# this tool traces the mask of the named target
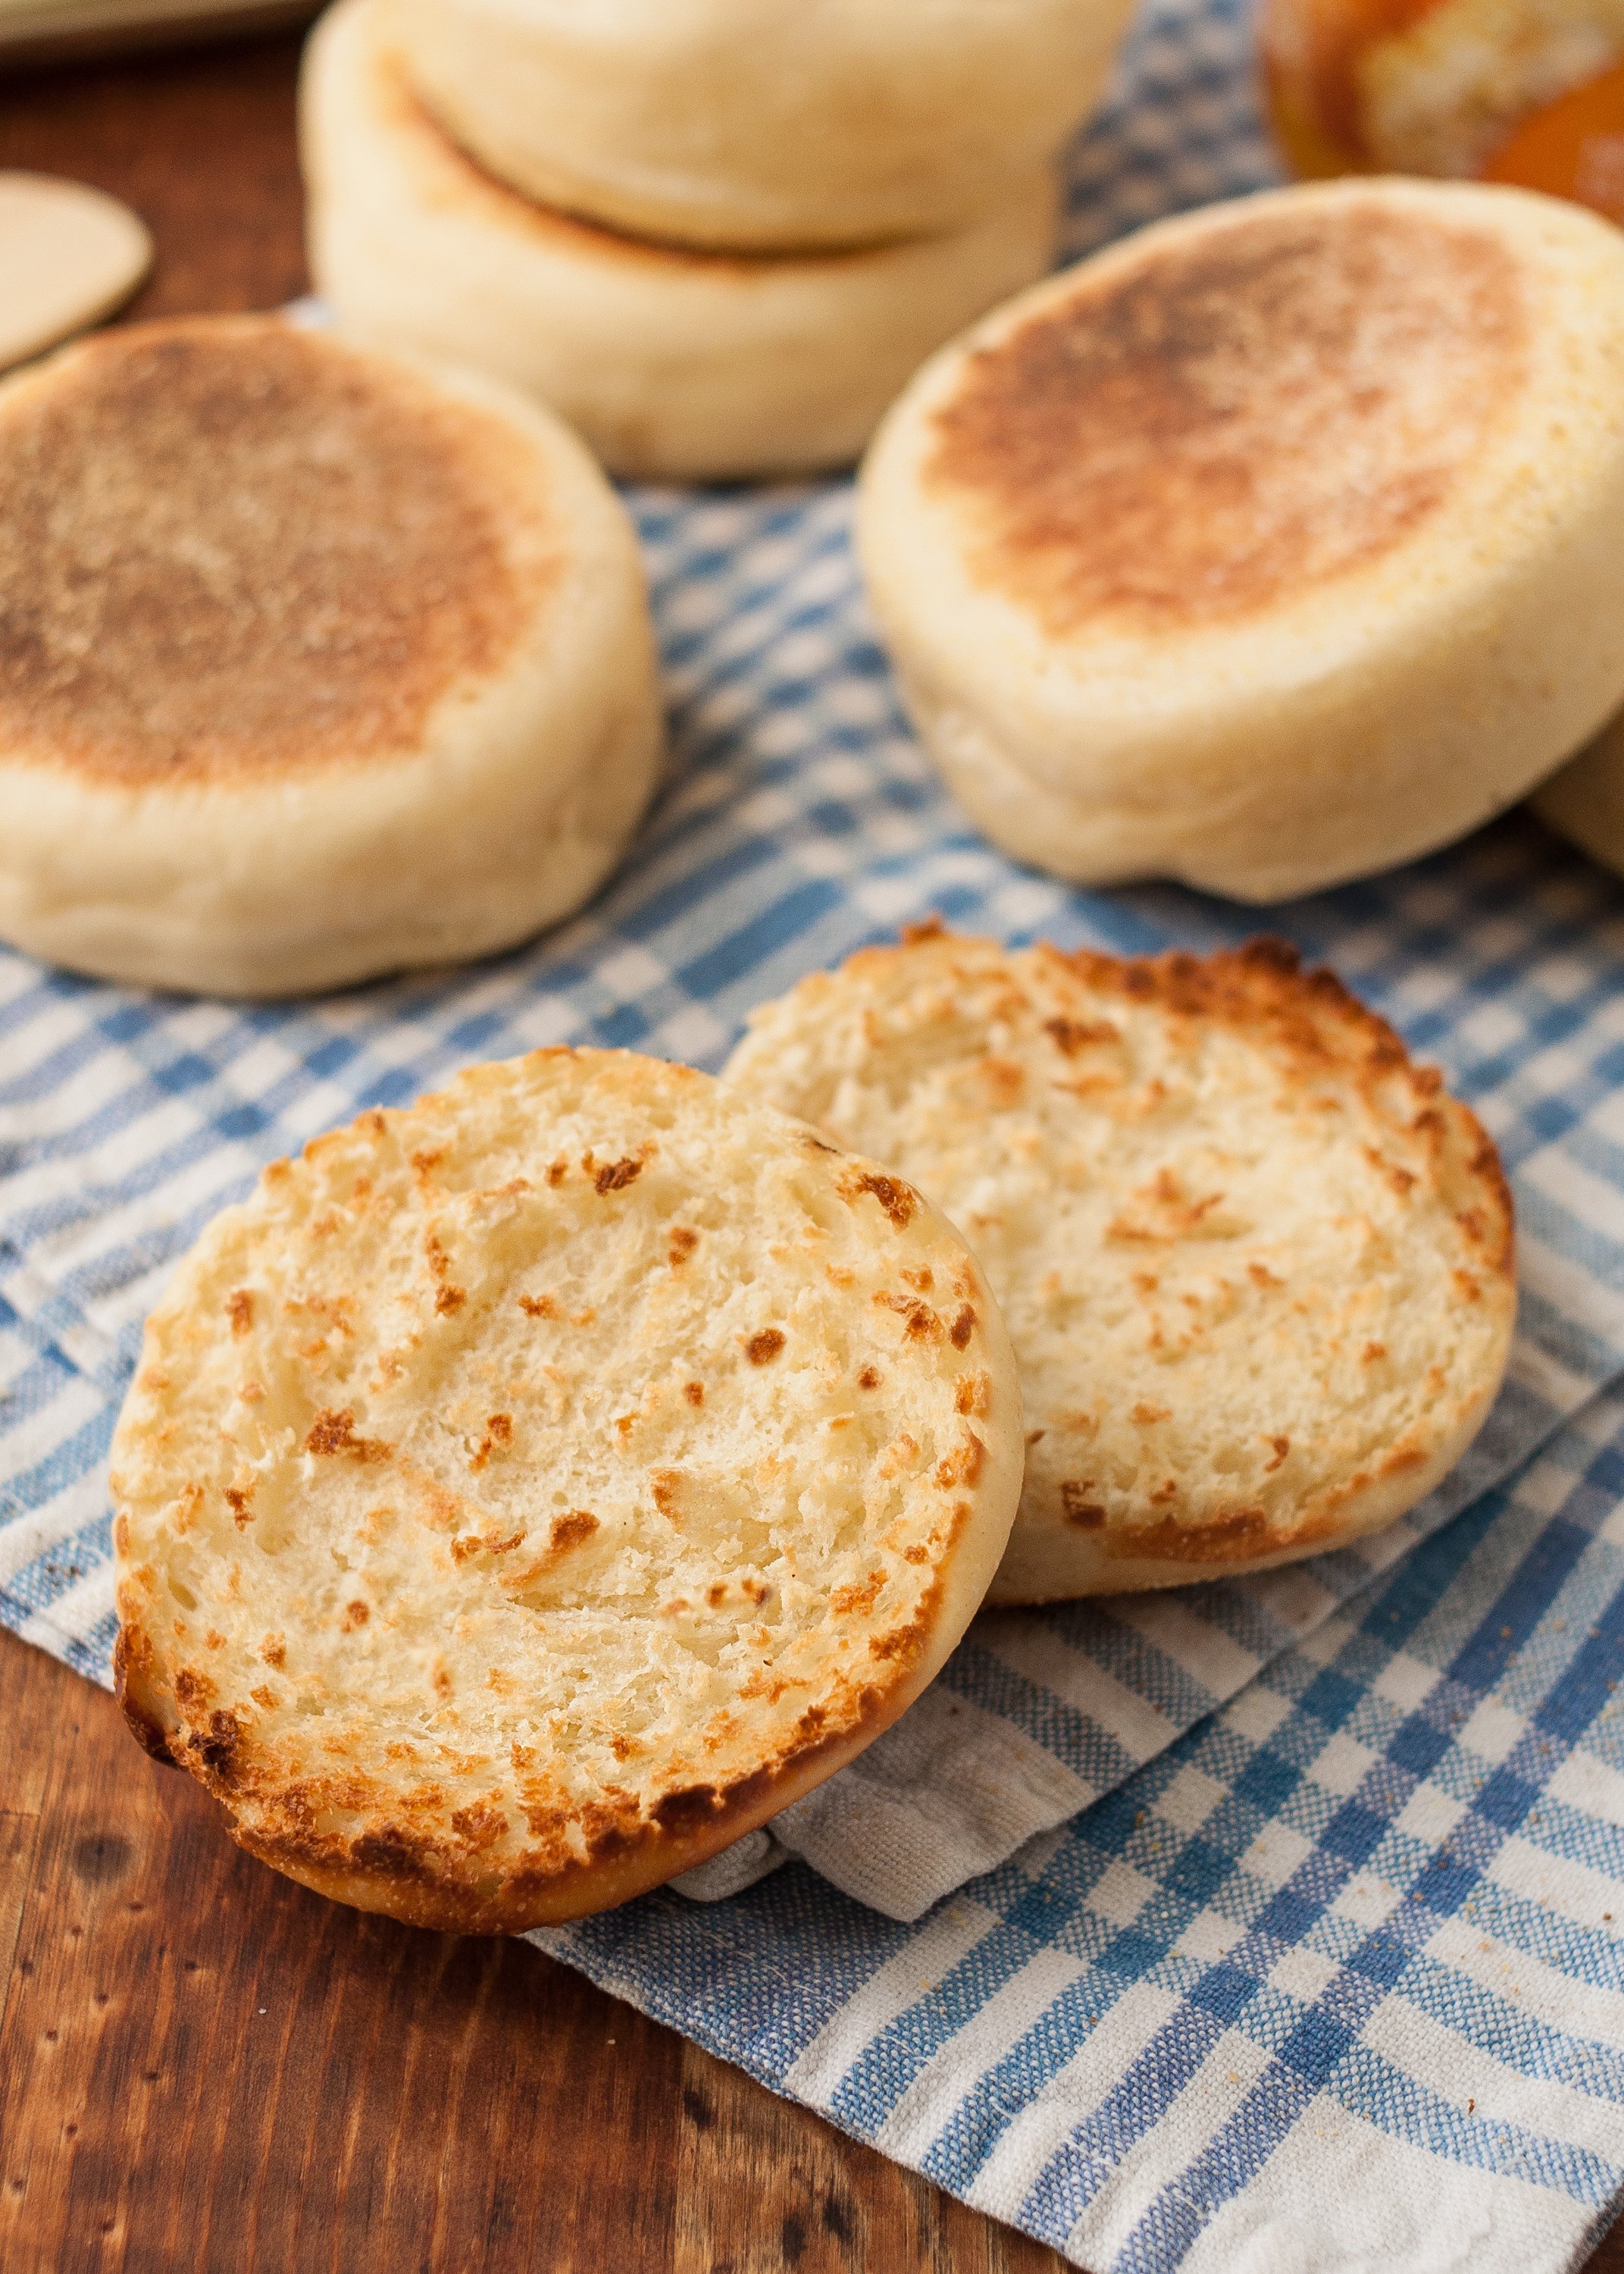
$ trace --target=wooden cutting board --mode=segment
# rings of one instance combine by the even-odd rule
[[[108,1696],[0,1631],[0,2268],[9,2274],[1065,2274],[1059,2255],[987,2220],[523,1946],[430,1936],[327,1904],[239,1854],[201,1788],[137,1750]],[[297,41],[285,39],[0,82],[0,165],[78,177],[126,200],[154,233],[155,271],[129,315],[274,306],[305,289],[292,111]],[[1588,2274],[1624,2274],[1622,2229]]]

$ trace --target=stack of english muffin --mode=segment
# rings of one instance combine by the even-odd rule
[[[1099,94],[1129,14],[1128,0],[839,0],[810,11],[762,6],[759,0],[623,0],[588,10],[530,0],[338,0],[315,33],[305,65],[302,122],[312,275],[345,328],[362,341],[454,360],[521,387],[567,417],[613,472],[655,479],[727,478],[810,471],[851,463],[889,401],[929,350],[1051,264],[1059,206],[1056,154]]]

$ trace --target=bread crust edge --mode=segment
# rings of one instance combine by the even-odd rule
[[[114,1519],[120,1624],[112,1658],[116,1696],[132,1737],[153,1759],[185,1771],[223,1807],[236,1844],[289,1879],[331,1899],[435,1931],[515,1935],[616,1907],[703,1864],[835,1773],[906,1712],[940,1671],[984,1600],[1016,1519],[1025,1462],[1019,1382],[1015,1353],[980,1264],[938,1209],[912,1193],[917,1214],[951,1241],[976,1315],[980,1357],[1010,1404],[1001,1426],[984,1429],[977,1472],[961,1484],[929,1587],[907,1623],[871,1638],[866,1671],[838,1683],[831,1699],[784,1732],[768,1758],[724,1784],[698,1781],[661,1796],[645,1816],[608,1793],[550,1826],[553,1855],[537,1846],[498,1866],[458,1855],[392,1822],[385,1807],[352,1834],[315,1830],[293,1780],[260,1774],[236,1711],[220,1706],[193,1669],[176,1668],[144,1623],[145,1604],[133,1586],[123,1513]],[[833,1147],[808,1125],[778,1115],[820,1154],[839,1151],[841,1171],[896,1184],[866,1156]],[[526,1056],[630,1061],[637,1054],[552,1046]],[[150,1352],[153,1327],[177,1301],[174,1288],[149,1318],[141,1365]],[[578,1827],[586,1852],[557,1860],[558,1844]],[[659,1061],[663,1078],[680,1084],[710,1078]],[[308,1152],[344,1136],[340,1130],[310,1141]]]
[[[1440,1071],[1415,1061],[1402,1036],[1327,967],[1306,968],[1293,944],[1266,933],[1204,956],[1177,949],[1138,958],[1037,943],[1035,948],[1103,993],[1268,1036],[1283,1050],[1336,1069],[1370,1096],[1380,1085],[1402,1082],[1417,1126],[1425,1126],[1434,1146],[1440,1185],[1448,1179],[1467,1196],[1455,1210],[1478,1247],[1479,1297],[1498,1314],[1496,1362],[1425,1446],[1401,1439],[1372,1467],[1314,1495],[1289,1524],[1270,1523],[1259,1509],[1179,1528],[1181,1554],[1156,1554],[1161,1540],[1176,1536],[1171,1518],[1131,1527],[1113,1554],[1100,1534],[1071,1523],[1059,1502],[1035,1510],[1027,1492],[986,1607],[1010,1608],[1191,1585],[1265,1570],[1344,1547],[1395,1522],[1447,1475],[1481,1428],[1503,1382],[1510,1355],[1517,1307],[1514,1199],[1497,1147],[1475,1112],[1445,1088]],[[876,974],[938,942],[945,951],[1010,952],[989,936],[955,934],[936,916],[904,927],[899,940],[856,950],[839,971]],[[723,1070],[726,1080],[750,1046],[748,1029]]]
[[[935,1678],[982,1601],[1008,1530],[973,1523],[966,1504],[929,1598],[907,1630],[883,1639],[891,1668],[859,1690],[853,1720],[835,1731],[793,1738],[776,1758],[727,1785],[696,1784],[666,1795],[650,1815],[625,1826],[606,1822],[598,1832],[599,1851],[551,1870],[522,1861],[491,1887],[481,1887],[477,1871],[455,1874],[408,1834],[385,1823],[352,1841],[304,1831],[274,1800],[264,1805],[267,1824],[252,1824],[237,1813],[231,1762],[237,1725],[229,1712],[191,1728],[165,1686],[151,1678],[157,1653],[137,1620],[122,1621],[114,1652],[116,1696],[132,1737],[154,1761],[187,1771],[226,1810],[229,1836],[248,1853],[314,1893],[432,1931],[511,1936],[615,1908],[706,1862],[844,1767],[906,1711]],[[1007,1499],[1011,1523],[1019,1485],[1012,1457],[996,1452],[986,1486]]]

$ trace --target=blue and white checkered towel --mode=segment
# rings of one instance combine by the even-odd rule
[[[858,1763],[708,1875],[712,1895],[792,1854],[801,1860],[718,1902],[665,1893],[541,1940],[560,1957],[974,2202],[1111,2273],[1330,2274],[1370,2267],[1557,2274],[1624,2183],[1624,892],[1517,817],[1397,877],[1291,905],[1271,919],[1312,958],[1328,960],[1471,1100],[1502,1148],[1519,1199],[1523,1314],[1510,1382],[1482,1440],[1443,1492],[1385,1538],[1258,1580],[981,1619],[921,1706]],[[105,1682],[113,1630],[104,1454],[147,1305],[196,1230],[267,1161],[369,1103],[402,1102],[466,1061],[570,1038],[644,1048],[715,1066],[754,1002],[912,917],[1132,951],[1237,940],[1251,926],[1236,910],[1171,888],[1086,896],[1018,870],[978,840],[941,794],[902,723],[856,594],[845,485],[762,495],[637,494],[674,706],[675,773],[621,878],[583,919],[516,957],[305,1006],[246,1009],[129,995],[0,955],[0,1619]],[[1265,181],[1243,21],[1226,0],[1155,0],[1076,172],[1074,250],[1164,211]]]

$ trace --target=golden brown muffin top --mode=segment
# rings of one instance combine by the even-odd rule
[[[515,561],[510,499],[521,478],[534,491],[534,465],[516,475],[517,436],[492,417],[453,400],[412,373],[271,317],[159,323],[107,334],[23,377],[0,395],[0,754],[140,786],[274,773],[409,753],[446,694],[500,667],[533,613],[546,565]]]
[[[969,358],[935,418],[925,481],[967,515],[972,574],[1027,608],[1053,637],[1093,629],[1156,636],[1259,614],[1390,553],[1445,506],[1524,380],[1530,321],[1515,255],[1492,233],[1372,195],[1367,199],[1233,215],[1193,233],[1147,242],[1139,257],[1083,267],[1070,290]]]

